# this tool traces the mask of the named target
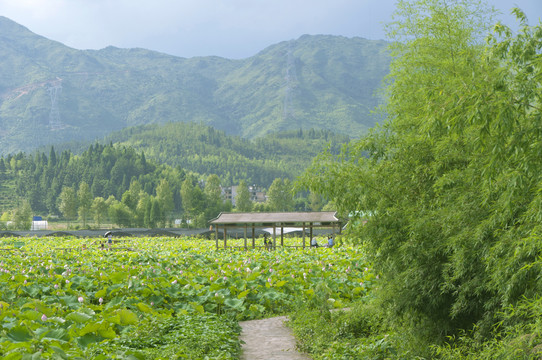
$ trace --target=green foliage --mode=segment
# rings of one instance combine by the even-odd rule
[[[104,198],[102,197],[96,197],[93,201],[91,207],[91,211],[97,227],[99,227],[102,222],[106,217],[106,215],[108,212],[108,207],[106,202]]]
[[[275,178],[295,178],[307,167],[315,156],[328,146],[333,153],[338,153],[342,144],[349,140],[348,136],[321,130],[293,130],[267,134],[260,138],[249,140],[227,134],[212,127],[194,123],[171,123],[163,125],[151,125],[134,127],[113,133],[104,143],[111,141],[116,144],[128,146],[156,161],[203,175],[218,175],[223,185],[236,185],[243,179],[249,184],[268,187]]]
[[[396,358],[410,358],[406,354],[398,355],[397,345],[386,327],[385,315],[380,307],[375,306],[373,302],[359,301],[352,308],[345,311],[330,312],[326,309],[324,317],[321,310],[301,309],[291,314],[288,325],[292,328],[300,350],[310,354],[314,360],[327,360],[336,359],[347,360],[352,359],[369,360]]]
[[[183,182],[180,190],[183,201],[183,206],[185,214],[189,220],[195,220],[198,214],[200,214],[204,209],[205,204],[204,199],[204,194],[197,181],[196,177],[189,176]]]
[[[277,178],[273,182],[269,188],[268,195],[268,204],[271,211],[277,211],[281,212],[288,211],[293,211],[294,202],[293,193],[292,182],[288,179],[284,179]]]
[[[230,318],[211,314],[199,314],[185,314],[172,318],[153,317],[147,318],[136,327],[132,327],[123,332],[119,338],[94,348],[91,352],[91,356],[116,354],[118,356],[131,356],[138,359],[175,359],[179,358],[190,359],[238,359],[241,348],[238,338],[241,329],[237,322]]]
[[[540,297],[530,299],[524,299],[515,306],[510,306],[498,315],[499,322],[493,329],[494,336],[490,341],[481,342],[479,336],[477,327],[471,332],[462,333],[445,344],[433,348],[435,355],[442,359],[476,359],[484,360],[501,359],[505,360],[520,359],[539,359],[542,354],[542,325],[540,321],[542,314],[542,301]]]
[[[237,188],[236,205],[236,210],[240,212],[250,212],[252,209],[253,205],[251,200],[249,191],[248,186],[245,181],[242,180],[239,184]]]
[[[78,204],[77,199],[77,195],[75,191],[72,187],[63,187],[61,192],[59,196],[59,202],[58,206],[60,211],[66,219],[74,219],[77,213]]]
[[[319,156],[303,177],[301,184],[330,198],[342,213],[352,217],[351,234],[367,246],[371,261],[383,277],[379,298],[389,311],[394,328],[404,328],[418,340],[429,339],[435,344],[476,326],[478,339],[492,338],[491,330],[501,311],[525,297],[531,298],[542,290],[539,278],[542,250],[540,238],[540,176],[542,169],[540,158],[540,94],[542,35],[541,26],[530,27],[523,23],[521,33],[514,35],[500,24],[485,44],[482,40],[492,13],[479,3],[467,1],[421,0],[412,2],[401,1],[389,34],[398,41],[392,44],[394,58],[386,91],[387,103],[384,109],[390,119],[361,140],[352,142],[338,157],[325,153]]]
[[[83,222],[83,226],[86,227],[87,221],[90,215],[91,208],[93,199],[91,194],[90,189],[87,183],[83,181],[80,183],[78,193],[77,191],[77,196],[78,210],[79,216]]]
[[[134,214],[128,206],[121,202],[115,201],[108,207],[108,211],[109,217],[113,223],[118,225],[120,227],[131,227],[133,224]]]
[[[160,206],[161,211],[163,214],[163,221],[161,221],[163,227],[165,227],[168,219],[171,219],[171,214],[174,209],[173,194],[168,182],[166,179],[162,179],[157,187],[156,192],[156,198]]]
[[[28,201],[23,201],[23,203],[20,207],[16,208],[13,214],[13,228],[19,230],[30,230],[32,223],[32,209]]]
[[[39,353],[42,358],[67,358],[118,359],[179,358],[186,353],[190,359],[230,359],[239,356],[238,320],[261,318],[265,316],[290,312],[301,304],[310,303],[319,290],[319,284],[325,283],[327,301],[335,307],[341,307],[371,291],[376,276],[366,267],[363,252],[358,248],[342,248],[310,250],[242,250],[216,251],[214,242],[188,238],[123,239],[139,251],[126,251],[113,245],[112,250],[102,250],[97,239],[52,238],[24,238],[22,250],[15,250],[20,243],[12,238],[3,239],[3,248],[12,250],[11,255],[2,259],[0,277],[0,358],[20,358]],[[301,239],[287,239],[288,245],[300,243]],[[232,240],[232,244],[241,245],[243,240]]]
[[[91,215],[92,199],[113,197],[121,200],[134,214],[140,199],[144,197],[144,193],[150,195],[156,193],[170,216],[172,212],[181,212],[180,186],[185,176],[183,169],[157,165],[147,160],[143,154],[138,154],[131,148],[94,144],[77,157],[67,150],[58,155],[52,147],[49,157],[42,153],[38,153],[34,156],[20,153],[14,157],[9,156],[5,159],[13,162],[13,166],[6,170],[6,174],[16,185],[18,197],[28,199],[34,211],[39,214],[63,214],[65,218],[72,220],[76,218],[79,210],[82,220],[88,219]],[[97,222],[103,221],[106,209],[102,206],[99,210],[100,217]],[[97,209],[94,209],[95,218]]]

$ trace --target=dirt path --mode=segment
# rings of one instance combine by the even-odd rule
[[[311,360],[308,356],[299,352],[295,348],[296,344],[295,339],[290,329],[285,326],[283,323],[288,317],[282,316],[266,319],[240,322],[242,329],[241,338],[245,343],[242,347],[242,351],[241,360]]]

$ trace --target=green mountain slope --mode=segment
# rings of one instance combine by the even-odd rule
[[[301,174],[310,164],[314,157],[327,147],[333,153],[338,153],[341,146],[350,140],[346,135],[337,135],[325,130],[295,130],[270,134],[266,136],[251,140],[230,135],[206,125],[191,123],[171,123],[163,125],[155,124],[128,128],[112,134],[105,142],[132,148],[138,153],[143,152],[149,159],[203,175],[217,174],[222,180],[223,185],[235,185],[241,180],[267,187],[278,177],[292,179]]]
[[[156,123],[183,122],[198,122],[247,138],[254,138],[275,131],[316,128],[357,136],[374,124],[375,120],[368,112],[378,103],[374,93],[388,69],[389,59],[385,51],[386,42],[330,36],[306,36],[271,46],[252,57],[241,60],[230,60],[217,57],[181,58],[142,49],[121,49],[110,47],[96,51],[75,50],[37,35],[4,17],[0,17],[0,154],[32,150],[41,146],[69,141],[82,141],[102,138],[112,132],[126,127]]]

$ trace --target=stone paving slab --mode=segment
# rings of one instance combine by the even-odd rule
[[[286,316],[272,318],[240,322],[242,330],[240,339],[246,343],[242,345],[242,351],[241,360],[308,360],[312,359],[296,350],[296,341],[290,329],[283,324],[287,319]]]

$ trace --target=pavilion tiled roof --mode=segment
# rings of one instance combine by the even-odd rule
[[[272,223],[277,224],[313,223],[336,223],[340,222],[334,211],[330,211],[326,212],[284,212],[256,213],[252,212],[248,213],[222,213],[215,219],[209,223],[219,225],[245,224],[268,224]]]

